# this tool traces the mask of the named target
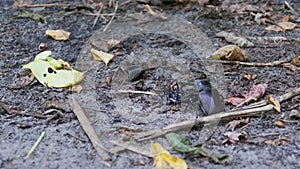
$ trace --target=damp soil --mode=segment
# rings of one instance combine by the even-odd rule
[[[132,133],[161,127],[188,119],[195,119],[199,111],[195,93],[189,91],[194,79],[206,73],[204,57],[216,49],[229,44],[223,39],[218,38],[214,35],[223,30],[249,37],[270,36],[284,36],[288,38],[300,38],[299,28],[281,33],[265,31],[263,26],[256,24],[242,24],[244,17],[224,11],[219,11],[212,7],[200,7],[195,4],[191,6],[174,3],[154,3],[154,8],[173,17],[181,18],[185,32],[177,34],[176,24],[167,25],[168,30],[153,28],[149,31],[150,21],[144,22],[145,32],[135,32],[123,26],[117,26],[113,22],[107,33],[101,32],[111,17],[99,17],[98,22],[93,26],[95,16],[85,15],[92,12],[97,13],[97,9],[80,1],[55,1],[38,0],[33,3],[40,4],[48,3],[67,4],[67,6],[59,5],[48,7],[22,8],[18,9],[12,8],[13,0],[0,1],[0,33],[1,37],[0,56],[0,118],[1,122],[0,168],[107,168],[101,162],[95,150],[69,105],[69,99],[75,96],[85,111],[99,137],[107,149],[112,147],[111,140],[131,141]],[[275,111],[269,111],[260,116],[250,117],[250,124],[242,129],[248,136],[246,141],[233,144],[221,144],[225,138],[224,134],[229,130],[225,121],[219,124],[209,139],[203,141],[200,127],[193,128],[180,133],[190,138],[193,144],[199,144],[199,139],[205,147],[220,153],[228,154],[233,158],[229,164],[217,164],[206,158],[199,156],[189,158],[171,149],[171,153],[185,159],[191,168],[299,168],[300,148],[299,120],[286,120],[284,129],[275,125],[275,121],[282,118],[282,114]],[[268,87],[265,95],[279,96],[300,86],[300,74],[281,66],[267,67],[248,67],[236,65],[226,65],[216,74],[223,74],[222,83],[214,86],[221,92],[225,89],[226,97],[247,92],[253,84],[267,83]],[[85,89],[79,94],[73,93],[67,88],[61,89],[47,88],[31,78],[30,72],[21,69],[23,65],[33,60],[39,52],[39,43],[46,43],[54,58],[60,58],[70,63],[78,69],[86,72],[87,78],[81,83]],[[299,41],[285,42],[257,41],[254,48],[246,48],[251,62],[270,62],[293,57],[300,52]],[[112,155],[111,168],[152,168],[153,159],[126,150]],[[93,61],[89,51],[90,47],[99,48],[99,42],[112,38],[121,40],[120,45],[107,51],[116,55],[108,67],[103,63]],[[129,1],[120,1],[117,15],[118,19],[135,13],[145,13],[141,2]],[[169,86],[175,79],[181,87],[182,104],[167,106],[165,92],[169,90]],[[71,39],[67,41],[55,41],[45,36],[46,29],[63,29],[71,32]],[[15,19],[15,16],[23,10],[28,10],[46,17],[47,24],[28,19]],[[292,109],[299,107],[299,96],[282,103],[282,113],[288,115]],[[47,134],[29,160],[23,159],[43,131]],[[131,65],[140,67],[131,70],[141,72],[135,77],[119,81],[123,76],[119,69],[130,70]],[[158,93],[155,97],[137,94],[122,94],[114,92],[121,89]],[[274,139],[286,137],[288,141],[284,141],[279,145],[271,145],[263,142]],[[153,141],[157,141],[167,145],[163,137],[143,144],[147,146]],[[256,75],[255,79],[247,80],[242,77],[246,74]],[[282,8],[283,2],[275,1],[273,7]],[[153,63],[168,58],[165,66]],[[299,14],[300,4],[294,1],[294,8]],[[114,9],[107,7],[101,12],[112,13]],[[252,3],[259,6],[265,4],[265,0]],[[225,109],[230,110],[232,106],[226,105]],[[113,80],[107,85],[108,78]]]

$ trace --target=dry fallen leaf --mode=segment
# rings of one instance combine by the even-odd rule
[[[270,96],[267,97],[268,102],[274,105],[273,107],[277,112],[281,112],[281,108],[280,104],[278,100]]]
[[[248,124],[249,122],[249,118],[245,118],[247,119],[234,120],[230,122],[227,124],[228,128],[232,130],[233,132],[237,126],[241,124]]]
[[[250,93],[239,95],[241,96],[231,96],[225,100],[226,102],[231,103],[231,104],[236,106],[240,104],[245,101],[248,103],[249,103],[254,100],[257,99],[261,98],[264,94],[267,87],[267,84],[263,83],[265,84],[260,84],[252,86],[249,92]]]
[[[224,134],[227,138],[222,142],[222,144],[231,143],[237,143],[239,141],[247,139],[247,135],[244,133],[242,133],[235,131],[231,132],[228,132]]]
[[[69,39],[71,33],[63,30],[46,30],[46,35],[49,36],[55,40],[62,41],[70,40]]]
[[[167,169],[171,167],[174,169],[186,169],[188,168],[186,162],[183,160],[175,156],[171,156],[168,151],[163,148],[160,144],[156,143],[153,143],[151,147],[151,155],[155,156],[154,157],[154,168],[159,169]]]
[[[278,120],[276,120],[275,123],[276,126],[284,128],[285,126],[285,125],[282,121]]]
[[[96,50],[92,48],[91,51],[92,54],[94,59],[96,60],[103,61],[106,65],[107,67],[107,65],[109,62],[109,61],[113,59],[114,55],[112,54],[107,53],[100,51]]]
[[[227,42],[229,42],[239,46],[240,47],[254,47],[254,44],[245,38],[243,37],[238,36],[233,33],[229,32],[222,31],[216,34],[217,38],[218,37],[224,38]]]
[[[246,52],[239,48],[238,46],[234,45],[228,45],[219,49],[212,54],[211,54],[210,58],[216,60],[222,59],[226,59],[230,61],[247,61],[248,59]]]
[[[292,63],[296,66],[300,66],[300,54],[295,56],[294,57],[292,61]]]
[[[283,144],[284,143],[290,144],[290,140],[286,137],[284,136],[280,136],[282,137],[272,140],[266,140],[265,143],[268,144],[275,146],[279,146]]]
[[[297,24],[290,22],[278,22],[280,23],[276,23],[279,25],[271,25],[265,28],[265,30],[268,30],[277,32],[289,30],[293,30],[297,25]]]
[[[14,4],[11,6],[14,8],[22,7],[27,5],[31,5],[33,1],[34,0],[15,0]]]

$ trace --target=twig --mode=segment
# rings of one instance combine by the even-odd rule
[[[22,7],[32,8],[47,7],[58,6],[63,7],[67,7],[70,5],[68,4],[58,4],[53,3],[49,4],[38,4],[24,5]]]
[[[168,19],[168,17],[167,17],[162,14],[158,12],[153,11],[151,7],[147,4],[148,5],[143,5],[144,9],[151,15],[161,19],[164,20]]]
[[[214,122],[219,119],[224,121],[225,120],[231,119],[237,117],[252,117],[250,116],[261,114],[262,112],[272,110],[274,106],[271,104],[270,104],[263,106],[249,109],[232,111],[226,112],[222,112],[203,117],[196,121],[194,120],[187,120],[176,124],[172,124],[161,129],[156,129],[148,131],[142,133],[138,133],[135,135],[135,139],[139,141],[147,140],[161,136],[170,132],[174,132],[180,130],[191,128],[197,123],[198,124],[202,124]],[[300,88],[291,91],[278,97],[279,102],[282,102],[300,94]]]
[[[92,28],[95,26],[99,18],[100,14],[102,10],[102,5],[97,13],[95,20],[94,20]]]
[[[111,158],[109,155],[104,149],[103,143],[100,141],[89,121],[84,112],[74,97],[72,98],[72,102],[70,103],[73,110],[73,111],[77,117],[82,127],[88,136],[92,143],[98,154],[102,159],[106,161],[100,161],[104,164],[109,167],[110,167],[110,164],[108,162],[104,162],[111,159]]]
[[[27,154],[25,158],[24,159],[26,160],[30,158],[37,147],[45,135],[45,131],[44,130],[38,139],[30,150]]]
[[[118,7],[118,0],[115,5],[115,7],[113,15],[111,19],[107,25],[105,27],[103,31],[104,33],[106,31],[111,23],[115,17]]]
[[[128,90],[119,90],[115,92],[118,93],[129,93],[140,94],[144,94],[157,96],[157,94],[152,92],[142,91]]]
[[[291,60],[289,59],[284,59],[286,60],[281,60],[270,62],[265,63],[249,62],[234,61],[220,60],[207,60],[208,62],[217,63],[232,64],[237,64],[247,66],[277,66],[287,62]]]
[[[286,6],[290,9],[293,14],[297,14],[297,13],[287,1],[284,2]]]
[[[131,151],[135,152],[139,154],[141,154],[148,157],[154,157],[150,155],[150,153],[144,150],[143,149],[142,147],[134,146],[129,144],[123,143],[117,142],[119,141],[112,141],[114,140],[110,141],[112,143],[118,146]]]

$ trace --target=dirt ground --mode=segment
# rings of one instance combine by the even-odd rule
[[[158,105],[155,109],[147,104],[148,98],[132,94],[128,102],[122,97],[109,93],[113,89],[125,86],[132,90],[164,92],[174,75],[180,84],[185,84],[183,91],[203,72],[203,57],[217,49],[231,43],[215,36],[221,31],[233,32],[244,37],[286,37],[289,41],[277,41],[252,39],[254,47],[244,48],[248,53],[250,62],[266,63],[286,59],[291,59],[300,53],[300,30],[299,23],[300,3],[295,0],[289,2],[297,14],[291,14],[290,9],[285,6],[283,1],[273,1],[271,14],[281,16],[291,16],[290,21],[299,24],[294,29],[283,32],[266,31],[265,27],[274,24],[269,22],[264,25],[257,24],[254,18],[257,13],[267,13],[270,7],[266,6],[267,1],[212,1],[204,6],[194,3],[179,3],[171,1],[119,1],[116,15],[118,19],[131,14],[142,13],[146,15],[144,4],[150,4],[153,9],[169,16],[169,20],[157,27],[149,22],[141,23],[141,29],[149,30],[153,26],[150,33],[141,33],[134,30],[134,24],[130,25],[129,21],[121,25],[116,22],[112,23],[105,34],[102,30],[109,22],[115,7],[109,7],[108,2],[103,1],[102,15],[94,22],[100,7],[99,1],[43,0],[35,0],[32,4],[56,4],[52,6],[34,6],[13,8],[14,0],[2,0],[0,4],[0,34],[1,38],[0,57],[0,86],[0,135],[1,139],[0,150],[0,168],[109,168],[104,165],[75,115],[69,103],[70,98],[75,96],[88,113],[87,115],[100,139],[105,143],[107,149],[111,147],[110,140],[120,138],[136,131],[163,127],[173,123],[196,118],[191,109],[183,109],[189,106],[187,101],[193,96],[183,93],[183,100],[179,111],[169,110],[164,101],[151,98]],[[212,136],[202,144],[208,149],[232,156],[232,161],[225,164],[218,164],[207,158],[199,155],[191,157],[168,148],[171,153],[184,159],[191,168],[300,168],[300,147],[299,119],[290,116],[292,110],[300,109],[300,100],[299,95],[281,103],[282,114],[272,110],[250,117],[247,125],[238,125],[236,130],[248,137],[244,140],[236,143],[222,143],[227,137],[223,135],[230,130],[227,125],[229,121],[219,123]],[[245,66],[234,64],[224,64],[224,79],[222,83],[227,89],[226,97],[246,93],[253,85],[263,83],[268,84],[265,95],[259,100],[266,100],[268,95],[279,96],[300,87],[300,74],[280,64],[276,66]],[[31,78],[30,72],[22,69],[23,65],[31,61],[40,52],[38,48],[40,43],[45,43],[52,52],[53,57],[63,59],[91,76],[83,81],[82,85],[88,88],[80,94],[73,93],[69,88],[47,88]],[[91,46],[112,38],[121,39],[120,46],[111,49],[107,52],[117,55],[107,67],[102,62],[80,65],[82,57],[86,56]],[[111,154],[111,168],[153,168],[153,159],[128,151]],[[118,81],[117,70],[123,66],[127,68],[132,63],[148,63],[141,78],[125,84]],[[69,41],[56,41],[46,36],[45,31],[49,29],[63,29],[72,33]],[[199,144],[201,130],[196,127],[180,133],[191,139],[192,144]],[[43,16],[47,23],[26,18],[16,18],[24,9]],[[45,136],[30,159],[23,159],[44,130]],[[171,59],[171,62],[153,64],[156,60],[152,56]],[[246,80],[243,75],[256,75],[256,79]],[[106,77],[113,77],[110,87],[106,82]],[[186,30],[180,33],[174,31],[181,26]],[[244,6],[250,4],[255,8],[246,10]],[[233,106],[226,104],[225,110],[231,110]],[[159,141],[164,145],[163,137],[153,141]],[[275,122],[279,120],[284,123],[284,127]],[[188,70],[192,70],[190,74],[184,74]],[[129,112],[131,106],[136,108]],[[236,4],[240,8],[232,8]],[[96,100],[90,101],[91,97]],[[173,34],[177,39],[172,38]],[[172,19],[174,17],[182,19]]]

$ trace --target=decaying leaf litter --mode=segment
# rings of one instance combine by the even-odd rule
[[[237,94],[245,92],[247,92],[252,85],[249,85],[247,89],[246,87],[245,90],[240,90],[242,91],[235,90],[237,91],[231,94]],[[253,58],[251,58],[250,57],[250,61],[255,61],[255,60],[256,59]],[[267,89],[267,93],[269,92],[273,92],[272,91],[268,91]],[[258,74],[259,76],[259,73],[255,73]],[[261,63],[263,63],[262,60]],[[283,94],[283,93],[284,92],[280,93]],[[254,59],[254,60],[252,60],[251,59]],[[278,60],[280,59],[275,59]],[[225,46],[224,44],[223,46]],[[273,61],[272,59],[271,61]],[[231,90],[230,88],[229,90]],[[276,93],[275,91],[274,93]],[[269,86],[269,83],[268,84]]]

